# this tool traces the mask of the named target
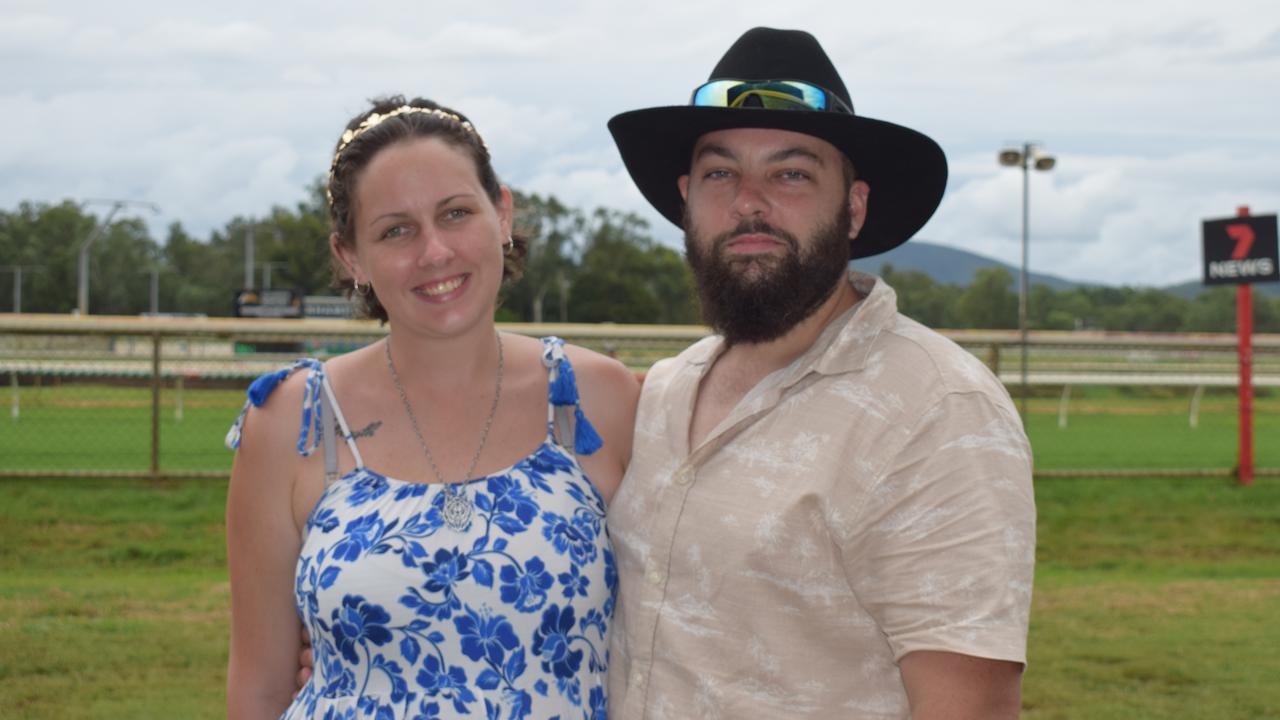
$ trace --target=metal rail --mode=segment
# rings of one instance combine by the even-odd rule
[[[302,347],[304,354],[329,357],[383,337],[387,329],[374,321],[326,319],[258,319],[96,316],[89,318],[64,315],[0,314],[0,383],[11,384],[11,416],[16,423],[20,415],[20,386],[51,380],[55,383],[121,382],[150,387],[150,467],[117,471],[91,470],[68,472],[0,468],[0,477],[226,477],[220,472],[168,470],[161,465],[161,389],[173,389],[175,418],[182,419],[184,387],[196,382],[243,382],[287,364],[297,354],[285,351],[237,353],[239,344]],[[1234,359],[1236,336],[1229,334],[1042,332],[1029,333],[1030,355],[1029,385],[1062,387],[1058,423],[1066,425],[1071,388],[1086,385],[1196,387],[1188,415],[1193,426],[1197,423],[1199,398],[1205,387],[1235,387],[1239,382]],[[641,374],[656,360],[673,354],[710,333],[706,327],[649,325],[500,323],[501,330],[533,336],[557,335],[573,342],[612,354]],[[1021,346],[1018,331],[950,330],[942,333],[984,361],[1007,386],[1015,387],[1022,381],[1011,358]],[[1280,335],[1261,335],[1254,338],[1254,386],[1280,388]],[[1141,470],[1040,471],[1037,476],[1081,475],[1123,477],[1143,475]],[[1229,474],[1228,469],[1151,470],[1154,475],[1216,476]]]

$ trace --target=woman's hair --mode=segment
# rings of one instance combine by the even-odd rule
[[[437,138],[471,156],[481,186],[495,205],[501,202],[501,189],[485,143],[464,115],[421,97],[406,101],[401,94],[373,99],[371,108],[351,119],[336,146],[328,177],[327,190],[330,224],[339,244],[354,250],[355,244],[353,201],[356,178],[378,152],[397,142],[418,138]],[[355,293],[353,281],[336,259],[333,264],[334,287],[358,299],[358,309],[366,316],[386,322],[388,317],[371,286]],[[513,282],[521,275],[528,246],[526,237],[512,235],[512,246],[504,258],[503,282]]]

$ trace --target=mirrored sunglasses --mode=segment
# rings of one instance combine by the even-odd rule
[[[820,86],[801,81],[789,80],[748,81],[740,80],[714,80],[699,87],[694,91],[690,105],[698,107],[722,107],[726,108],[757,107],[768,109],[821,111],[841,112],[852,114],[852,110],[846,103],[833,93]]]

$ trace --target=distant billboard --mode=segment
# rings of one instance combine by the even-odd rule
[[[350,319],[355,317],[355,307],[351,300],[345,297],[333,296],[319,296],[309,295],[304,298],[303,307],[303,316],[310,318]]]
[[[1277,241],[1277,215],[1249,216],[1207,221],[1203,222],[1203,281],[1205,285],[1234,284],[1280,281],[1280,252]]]
[[[236,317],[269,318],[299,318],[303,316],[303,297],[299,291],[292,289],[244,289],[237,291],[235,296],[234,313]]]

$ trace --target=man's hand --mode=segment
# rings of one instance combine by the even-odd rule
[[[1023,665],[1015,662],[986,659],[954,653],[934,651],[915,651],[904,656],[899,664],[909,701],[912,720],[995,720],[1016,719],[1020,712],[1020,690]]]
[[[294,694],[294,698],[307,683],[313,674],[314,660],[311,645],[311,640],[307,630],[304,626],[301,630],[301,648],[299,654],[299,669],[296,675],[296,680],[297,688]]]

